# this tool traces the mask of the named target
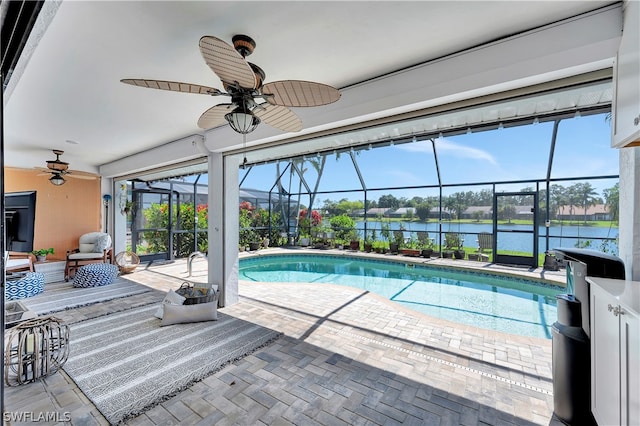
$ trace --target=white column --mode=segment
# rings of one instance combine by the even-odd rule
[[[124,211],[127,199],[127,191],[126,180],[114,182],[114,192],[112,201],[110,205],[110,214],[113,218],[113,227],[110,226],[110,231],[113,241],[114,255],[121,252],[126,251],[127,245],[127,215]]]
[[[624,261],[627,279],[640,280],[640,147],[624,148],[620,149],[620,168],[619,203],[619,257]]]
[[[209,240],[208,247],[208,281],[219,286],[221,293],[221,306],[228,306],[238,302],[238,213],[239,206],[238,173],[237,160],[225,159],[221,153],[210,153],[208,159],[208,186],[209,190],[208,201],[209,220],[208,225]]]

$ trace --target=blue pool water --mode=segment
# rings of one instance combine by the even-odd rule
[[[343,256],[283,255],[270,255],[240,260],[240,279],[249,281],[329,283],[354,287],[375,293],[424,314],[478,327],[525,336],[551,338],[550,328],[557,318],[555,295],[566,292],[563,288],[522,279],[442,268],[408,264],[398,262],[374,260]]]

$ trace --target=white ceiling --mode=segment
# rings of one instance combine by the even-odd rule
[[[5,165],[20,167],[41,166],[53,156],[50,150],[55,148],[65,150],[63,159],[72,163],[74,169],[97,171],[97,166],[194,134],[205,134],[195,123],[207,108],[228,99],[139,88],[120,83],[121,78],[141,78],[181,81],[222,88],[219,80],[204,62],[197,46],[202,35],[213,35],[229,42],[234,34],[247,34],[256,40],[257,48],[249,59],[266,71],[266,82],[285,79],[296,79],[321,82],[347,91],[365,81],[602,7],[614,1],[585,1],[467,1],[356,2],[178,1],[79,1],[47,2],[4,97]],[[344,110],[344,119],[354,123],[367,117],[351,112],[356,104],[368,105],[371,113],[376,98],[394,89],[383,81],[365,96],[343,98],[334,104],[306,110],[294,109],[303,118],[304,132],[331,127],[322,117],[336,117]],[[226,127],[209,131],[215,150],[222,151],[238,147],[240,136]],[[289,136],[263,125],[249,137],[253,145]],[[379,117],[392,112],[380,111]]]

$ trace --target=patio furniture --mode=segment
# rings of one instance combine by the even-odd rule
[[[140,260],[136,253],[129,251],[118,253],[115,257],[115,262],[119,269],[121,274],[125,274],[132,273],[136,269],[140,262]]]
[[[35,262],[34,265],[35,272],[43,273],[45,277],[45,284],[50,283],[57,282],[61,282],[65,280],[65,276],[66,260],[52,260],[54,259],[41,262]]]
[[[24,273],[20,273],[12,275],[7,275],[5,291],[5,300],[12,300],[23,299],[34,296],[43,292],[45,282],[45,278],[44,274],[36,272],[28,272]]]
[[[111,243],[111,238],[108,233],[98,232],[90,232],[82,235],[79,239],[79,247],[73,250],[67,251],[65,273],[65,281],[68,281],[72,272],[74,272],[83,265],[87,265],[93,263],[113,263],[113,257]]]
[[[73,287],[82,288],[95,287],[107,285],[112,283],[118,275],[119,271],[117,265],[107,264],[88,264],[90,265],[85,265],[79,268],[73,280]]]
[[[483,261],[489,261],[489,255],[485,254],[484,251],[488,250],[490,253],[493,249],[493,234],[486,232],[482,232],[478,234],[477,242],[478,242],[478,260]]]
[[[10,328],[26,320],[36,318],[37,314],[33,311],[29,310],[22,302],[18,301],[6,301],[5,304],[4,314],[5,316],[5,329]]]
[[[27,253],[22,253],[5,251],[5,271],[8,273],[12,272],[27,271],[34,272],[33,263],[33,258],[31,254]]]
[[[63,366],[69,355],[69,327],[56,317],[48,316],[27,320],[17,325],[6,333],[4,359],[5,366],[4,377],[5,382],[9,387],[33,382],[54,373]]]

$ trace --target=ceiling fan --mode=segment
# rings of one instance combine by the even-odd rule
[[[198,126],[203,129],[210,129],[227,123],[237,132],[245,135],[253,131],[262,121],[282,131],[299,131],[303,128],[301,120],[289,107],[307,107],[325,105],[337,101],[341,95],[337,89],[325,84],[298,80],[284,80],[264,83],[266,75],[260,67],[245,60],[253,51],[256,45],[254,40],[245,35],[235,35],[232,39],[233,47],[222,40],[212,36],[203,36],[199,42],[200,51],[206,63],[222,82],[224,91],[210,87],[187,83],[157,80],[139,79],[122,79],[121,82],[141,87],[214,96],[229,96],[232,102],[218,104],[204,112],[198,120]]]
[[[73,171],[73,172],[69,170],[69,163],[60,160],[60,156],[65,152],[61,150],[53,150],[53,152],[56,156],[56,160],[49,160],[46,162],[47,168],[38,167],[37,169],[43,172],[37,176],[51,175],[49,180],[52,184],[58,186],[62,185],[67,182],[64,177],[66,176],[74,178],[92,180],[97,178],[97,176],[83,172]]]

